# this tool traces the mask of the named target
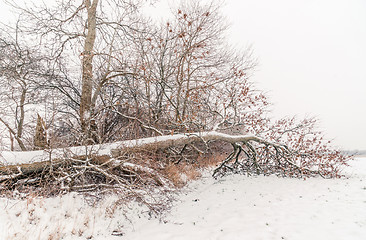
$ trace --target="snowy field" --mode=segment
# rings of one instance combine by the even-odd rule
[[[0,199],[0,239],[85,239],[172,240],[187,239],[192,240],[213,239],[238,240],[247,239],[251,240],[260,239],[288,239],[292,240],[337,239],[361,240],[366,239],[366,158],[357,158],[346,171],[347,178],[341,179],[332,179],[312,178],[307,180],[261,176],[251,177],[236,175],[215,180],[208,176],[190,184],[182,193],[172,209],[163,219],[149,219],[145,209],[139,206],[130,206],[130,209],[122,209],[115,205],[116,197],[109,197],[96,206],[90,208],[80,196],[72,194],[52,199],[29,198],[25,200],[14,200]]]

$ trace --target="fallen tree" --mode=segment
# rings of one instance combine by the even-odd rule
[[[175,147],[182,147],[181,155],[188,145],[193,146],[197,143],[202,143],[206,145],[212,142],[218,141],[232,144],[233,150],[221,164],[214,171],[212,176],[216,177],[223,174],[227,171],[252,173],[259,174],[271,174],[275,173],[284,175],[301,177],[304,176],[319,175],[325,177],[339,177],[339,168],[346,163],[347,157],[340,155],[336,152],[328,156],[333,158],[328,162],[311,160],[311,153],[303,154],[299,154],[303,161],[300,161],[296,158],[298,154],[286,145],[281,143],[269,141],[254,135],[232,135],[221,133],[214,131],[209,132],[181,134],[154,137],[97,145],[40,151],[11,153],[13,160],[8,154],[3,153],[3,164],[0,168],[0,182],[21,178],[25,176],[45,171],[45,169],[55,169],[61,166],[68,165],[81,165],[90,164],[90,167],[96,169],[92,164],[104,167],[105,166],[117,165],[122,168],[127,168],[132,167],[125,162],[120,163],[120,158],[124,153],[129,152],[147,150],[151,152],[161,151]],[[150,172],[145,168],[134,164],[133,166],[141,172]],[[200,153],[205,153],[196,148],[194,149]],[[262,159],[264,154],[267,156],[265,160]],[[103,172],[103,174],[109,177],[108,174]],[[96,170],[102,172],[101,168]],[[269,155],[270,151],[274,154]]]
[[[161,136],[103,144],[38,151],[20,152],[2,152],[2,156],[0,168],[0,192],[11,196],[15,190],[25,193],[35,193],[47,196],[74,191],[81,192],[101,199],[102,193],[115,192],[120,196],[122,201],[134,200],[140,202],[149,208],[150,212],[158,215],[170,206],[172,195],[167,193],[176,190],[176,177],[181,177],[183,172],[178,168],[177,172],[172,175],[168,173],[169,166],[175,163],[178,167],[184,159],[192,165],[201,160],[198,156],[218,158],[219,153],[226,147],[232,145],[232,150],[225,159],[218,161],[212,173],[213,177],[217,178],[229,173],[268,175],[275,174],[279,176],[299,177],[321,176],[325,178],[342,177],[340,171],[351,157],[343,155],[338,151],[329,149],[326,145],[317,143],[312,149],[294,148],[300,146],[311,146],[301,134],[296,133],[299,139],[293,138],[296,144],[290,141],[285,144],[275,141],[270,141],[256,135],[232,135],[213,131],[208,132],[201,132]]]
[[[0,173],[4,174],[17,172],[21,172],[25,174],[42,171],[46,166],[57,166],[68,159],[73,158],[84,162],[87,158],[106,159],[117,157],[128,149],[166,149],[173,147],[188,145],[197,142],[223,141],[234,145],[234,149],[238,148],[242,150],[242,145],[240,143],[250,146],[250,142],[255,142],[273,146],[278,149],[289,152],[285,145],[270,142],[253,135],[230,135],[213,131],[210,132],[196,133],[170,135],[146,138],[142,139],[124,141],[111,144],[104,144],[78,147],[74,147],[50,150],[38,151],[32,151],[27,157],[27,152],[12,152],[10,156],[3,153],[3,159],[4,165],[0,167]]]
[[[227,47],[224,40],[226,26],[220,12],[220,6],[214,3],[202,6],[198,1],[181,5],[173,12],[173,18],[157,27],[137,20],[138,24],[113,24],[126,22],[122,16],[116,23],[105,10],[114,4],[125,6],[125,1],[105,1],[99,5],[94,1],[84,1],[79,5],[70,6],[69,1],[61,1],[53,10],[43,7],[31,9],[16,7],[23,10],[15,39],[28,39],[27,34],[31,32],[35,39],[39,39],[36,49],[55,49],[47,54],[52,70],[46,69],[45,79],[33,84],[53,103],[44,105],[47,110],[43,121],[37,124],[35,138],[26,145],[21,139],[22,134],[11,131],[11,143],[14,136],[23,152],[1,152],[0,157],[0,193],[11,195],[17,191],[25,193],[34,192],[45,195],[76,191],[99,196],[101,192],[115,191],[124,199],[132,198],[141,201],[152,210],[156,212],[168,205],[170,195],[165,193],[180,185],[176,178],[184,178],[183,165],[198,169],[201,163],[211,159],[215,166],[207,164],[203,166],[212,170],[213,177],[217,178],[229,173],[274,175],[300,178],[314,176],[328,178],[341,177],[341,170],[351,158],[332,148],[320,132],[315,131],[315,119],[305,119],[299,122],[295,119],[282,119],[273,123],[267,116],[269,103],[267,98],[249,79],[256,64],[250,48],[242,52]],[[129,13],[131,5],[126,8],[121,7],[112,17]],[[69,24],[80,30],[89,30],[82,34],[68,32]],[[19,122],[15,113],[16,125],[31,126],[35,123],[21,124],[26,118]],[[11,126],[0,117],[0,121],[9,131]],[[85,19],[90,20],[92,24],[80,25]],[[3,64],[7,69],[12,69],[6,60]],[[8,57],[16,60],[16,51]],[[23,150],[49,148],[38,151]],[[3,106],[9,105],[9,101],[4,101]],[[33,98],[26,101],[35,104]],[[72,51],[65,51],[71,46]]]

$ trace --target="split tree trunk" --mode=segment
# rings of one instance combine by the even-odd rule
[[[42,150],[47,148],[48,147],[47,138],[46,126],[44,121],[40,115],[38,113],[37,115],[37,122],[36,129],[33,141],[34,146],[34,150]]]

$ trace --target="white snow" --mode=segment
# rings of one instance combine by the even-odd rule
[[[93,239],[117,239],[138,240],[147,239],[151,240],[184,239],[194,240],[209,239],[227,240],[244,239],[289,239],[293,240],[326,239],[338,240],[345,239],[359,240],[365,239],[366,233],[366,158],[359,158],[351,163],[351,167],[346,170],[347,178],[339,179],[333,179],[311,178],[307,180],[275,177],[231,175],[215,181],[208,175],[198,181],[192,182],[185,188],[172,209],[162,220],[156,219],[149,219],[146,209],[134,203],[129,204],[129,208],[120,208],[115,204],[119,196],[109,196],[91,208],[80,195],[73,194],[49,199],[37,198],[28,198],[24,200],[9,200],[4,198],[0,198],[0,239],[85,239],[89,237]],[[124,232],[124,236],[111,236],[114,230],[116,234]]]
[[[134,231],[128,233],[126,239],[147,239],[152,240],[177,239],[227,239],[231,240],[238,239],[301,239],[307,240],[312,239],[350,239],[357,240],[365,239],[366,233],[366,158],[354,162],[348,172],[349,179],[331,179],[313,178],[305,180],[262,176],[256,177],[248,177],[237,175],[229,176],[217,181],[209,177],[193,183],[189,187],[191,191],[181,198],[181,202],[173,209],[165,225],[156,220],[144,220],[137,223]]]

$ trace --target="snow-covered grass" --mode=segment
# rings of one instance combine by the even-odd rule
[[[144,218],[148,219],[148,209],[144,208],[136,203],[131,203],[128,205],[120,205],[118,196],[113,196],[107,197],[95,205],[79,195],[73,193],[54,198],[36,198],[28,197],[24,200],[15,200],[1,199],[0,204],[0,239],[23,239],[40,239],[38,240],[48,239],[115,239],[115,235],[121,235],[127,230],[133,226],[131,221],[136,222],[138,218]],[[90,201],[95,198],[89,198]]]
[[[48,199],[29,197],[23,200],[0,199],[0,239],[125,239],[132,240],[147,239],[151,240],[178,239],[226,239],[230,240],[241,239],[323,239],[348,239],[357,240],[365,239],[366,233],[366,158],[357,158],[345,172],[348,177],[341,179],[310,178],[306,180],[274,177],[233,175],[215,180],[208,175],[190,183],[183,191],[171,211],[162,219],[149,218],[147,209],[133,202],[126,208],[119,207],[117,196],[110,196],[96,204],[88,204],[81,196],[74,194]]]

